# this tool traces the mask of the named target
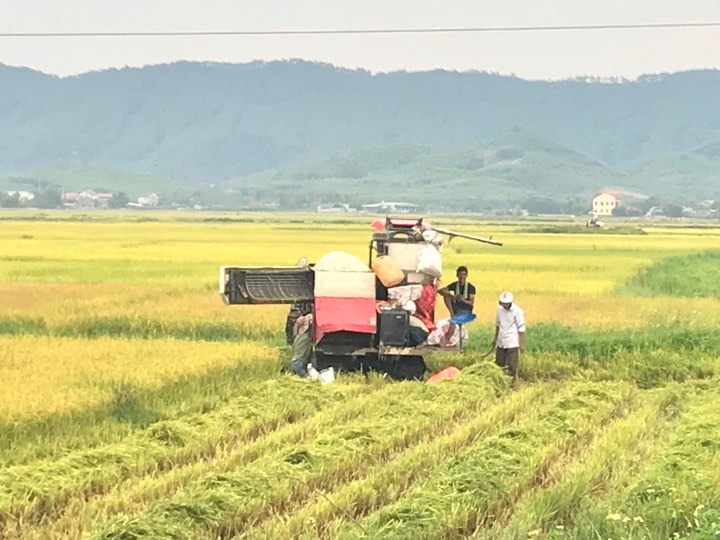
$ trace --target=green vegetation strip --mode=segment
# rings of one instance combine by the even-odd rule
[[[650,325],[637,329],[604,329],[592,330],[575,328],[553,323],[543,323],[532,326],[532,340],[528,345],[528,351],[534,353],[546,352],[572,354],[582,359],[602,359],[621,352],[632,352],[654,350],[697,352],[716,354],[720,349],[720,333],[713,327],[692,327],[688,325]]]
[[[587,437],[598,424],[619,414],[634,397],[636,391],[626,384],[601,384],[573,383],[558,393],[549,409],[543,409],[536,418],[524,419],[495,435],[480,440],[452,459],[428,481],[398,501],[365,518],[362,522],[369,538],[463,538],[493,520],[496,510],[518,499],[521,493],[540,481],[543,469],[568,446],[572,446],[577,439]],[[358,531],[349,529],[343,537],[358,538]]]
[[[398,499],[414,485],[432,475],[446,460],[480,439],[504,429],[503,426],[529,416],[535,417],[539,411],[559,388],[558,384],[547,383],[525,388],[507,397],[499,403],[484,409],[474,418],[453,428],[449,433],[413,446],[384,465],[374,467],[367,476],[336,486],[333,491],[313,498],[300,508],[288,508],[286,513],[274,515],[260,527],[249,530],[245,535],[252,538],[334,538],[344,526],[352,526],[354,521]]]
[[[669,383],[711,379],[720,375],[720,357],[717,350],[710,352],[690,352],[660,349],[641,351],[617,351],[607,356],[595,355],[588,357],[583,357],[570,353],[536,352],[523,354],[518,378],[525,382],[534,382],[554,380],[619,381],[630,382],[643,389],[660,387]],[[494,364],[494,357],[474,350],[457,355],[433,355],[428,362],[429,369],[433,371],[451,365],[463,368],[468,366]]]
[[[496,516],[493,523],[478,530],[472,538],[493,540],[557,536],[574,523],[576,509],[585,501],[595,500],[614,486],[619,480],[627,478],[653,456],[663,450],[665,441],[680,417],[684,393],[678,384],[652,393],[644,393],[642,406],[628,416],[609,425],[597,435],[588,451],[574,453],[569,462],[558,462],[557,466],[548,472],[548,477],[556,479],[554,483],[526,493],[516,507],[503,508]]]
[[[720,279],[718,279],[720,264],[720,251],[711,251],[670,257],[660,261],[644,269],[620,288],[620,292],[630,295],[642,296],[712,297],[720,298]]]
[[[80,318],[70,323],[51,324],[41,317],[0,317],[0,335],[36,335],[58,337],[68,337],[93,339],[103,337],[117,337],[147,339],[170,338],[198,341],[222,341],[267,340],[275,338],[280,334],[276,326],[267,326],[258,321],[246,322],[229,322],[193,320],[177,321],[124,316]]]
[[[507,392],[507,382],[497,370],[489,369],[478,375],[464,377],[454,383],[435,386],[413,383],[395,385],[405,391],[373,406],[359,407],[354,418],[342,423],[332,420],[335,415],[333,410],[322,411],[331,423],[301,444],[289,445],[276,444],[274,449],[249,465],[224,474],[211,475],[187,485],[174,498],[150,506],[144,513],[119,517],[99,534],[98,538],[126,538],[141,534],[153,534],[159,537],[196,538],[204,535],[230,537],[275,512],[283,512],[285,507],[306,501],[318,491],[329,489],[364,475],[376,465],[414,445],[443,433],[445,423],[465,422],[468,408],[476,414]]]
[[[582,359],[568,354],[555,354],[547,353],[524,356],[521,372],[523,380],[531,382],[545,380],[575,380],[580,379],[592,381],[613,380],[630,382],[643,389],[657,388],[673,382],[681,382],[697,380],[711,379],[720,374],[720,357],[706,353],[691,354],[664,350],[654,350],[643,352],[620,352],[605,358]]]
[[[641,226],[621,225],[613,225],[601,228],[593,227],[587,227],[585,224],[576,223],[572,224],[550,225],[539,225],[531,227],[517,227],[514,232],[521,233],[552,234],[579,234],[603,236],[608,235],[646,235],[647,233]]]
[[[104,337],[143,339],[171,338],[198,341],[262,341],[275,346],[285,342],[280,328],[249,323],[212,322],[197,320],[179,320],[175,321],[119,316],[81,319],[68,324],[53,325],[40,318],[0,317],[0,335],[34,335],[94,339]],[[528,343],[528,353],[540,353],[547,352],[572,354],[582,358],[603,358],[621,352],[659,350],[716,353],[720,348],[720,334],[714,328],[701,326],[652,324],[639,329],[601,329],[569,327],[556,323],[539,323],[532,326],[532,338]],[[491,326],[477,326],[472,330],[473,338],[468,345],[469,351],[485,349],[491,338]]]
[[[694,384],[696,393],[685,403],[682,417],[669,445],[647,462],[641,474],[625,481],[617,490],[605,497],[586,500],[576,514],[574,527],[563,534],[563,538],[580,539],[588,537],[588,530],[596,538],[620,538],[634,540],[649,538],[686,538],[703,539],[716,538],[720,529],[720,421],[720,386],[717,381]]]
[[[123,480],[139,475],[154,474],[202,459],[209,459],[228,446],[244,445],[285,424],[293,423],[316,414],[322,408],[355,399],[355,408],[360,404],[363,394],[373,388],[366,385],[355,385],[324,388],[299,380],[287,378],[255,385],[252,393],[210,413],[191,415],[182,419],[155,422],[144,430],[134,433],[121,442],[90,450],[75,451],[57,460],[46,460],[0,469],[0,527],[12,522],[27,523],[41,517],[45,519],[59,512],[68,501],[75,497],[88,498],[105,492]]]

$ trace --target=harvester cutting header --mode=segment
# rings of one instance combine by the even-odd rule
[[[367,264],[356,256],[340,251],[330,251],[313,265],[302,259],[295,267],[245,267],[225,266],[220,269],[220,293],[225,304],[291,304],[286,324],[286,337],[289,344],[298,338],[298,325],[308,338],[307,353],[313,368],[321,370],[331,367],[342,369],[374,369],[386,372],[397,378],[421,378],[425,370],[424,355],[434,351],[461,352],[466,332],[462,325],[475,318],[471,313],[434,324],[435,280],[442,275],[442,249],[445,235],[451,240],[456,237],[498,246],[503,244],[492,239],[469,235],[432,226],[421,219],[388,219],[374,221]],[[424,313],[431,295],[430,313]]]

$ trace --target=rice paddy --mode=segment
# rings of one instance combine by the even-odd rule
[[[452,281],[455,266],[466,265],[476,289],[476,321],[469,326],[470,340],[465,354],[435,354],[426,359],[431,370],[453,365],[463,369],[460,378],[436,385],[343,373],[330,385],[301,380],[288,373],[289,350],[284,340],[285,306],[224,306],[216,290],[220,265],[293,265],[302,256],[314,261],[328,251],[341,248],[366,260],[371,218],[270,214],[72,213],[6,213],[0,220],[0,538],[56,539],[205,538],[271,539],[314,538],[639,539],[720,537],[720,305],[718,296],[720,227],[628,224],[614,231],[587,231],[582,223],[493,222],[443,216],[430,220],[446,228],[502,240],[504,247],[484,246],[457,238],[444,247],[444,278]],[[511,288],[528,321],[527,347],[518,382],[511,384],[488,355],[498,292]]]

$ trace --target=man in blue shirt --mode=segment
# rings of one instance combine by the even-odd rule
[[[438,292],[443,298],[451,317],[457,315],[468,313],[472,313],[474,305],[474,300],[476,292],[475,288],[471,283],[467,281],[468,273],[468,269],[464,265],[457,268],[456,274],[457,280],[447,286],[442,288]]]

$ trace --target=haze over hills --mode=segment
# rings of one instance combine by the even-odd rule
[[[0,65],[0,177],[31,177],[56,183],[70,190],[88,187],[127,191],[131,195],[152,189],[165,194],[194,192],[197,200],[238,205],[254,199],[281,201],[281,206],[296,208],[324,201],[365,201],[402,197],[452,208],[500,205],[540,197],[565,201],[582,200],[604,186],[617,185],[664,197],[707,198],[720,194],[720,71],[702,71],[646,77],[634,82],[613,83],[580,81],[538,82],[484,73],[433,72],[374,74],[299,61],[231,65],[184,62],[136,69],[110,70],[63,78]]]

